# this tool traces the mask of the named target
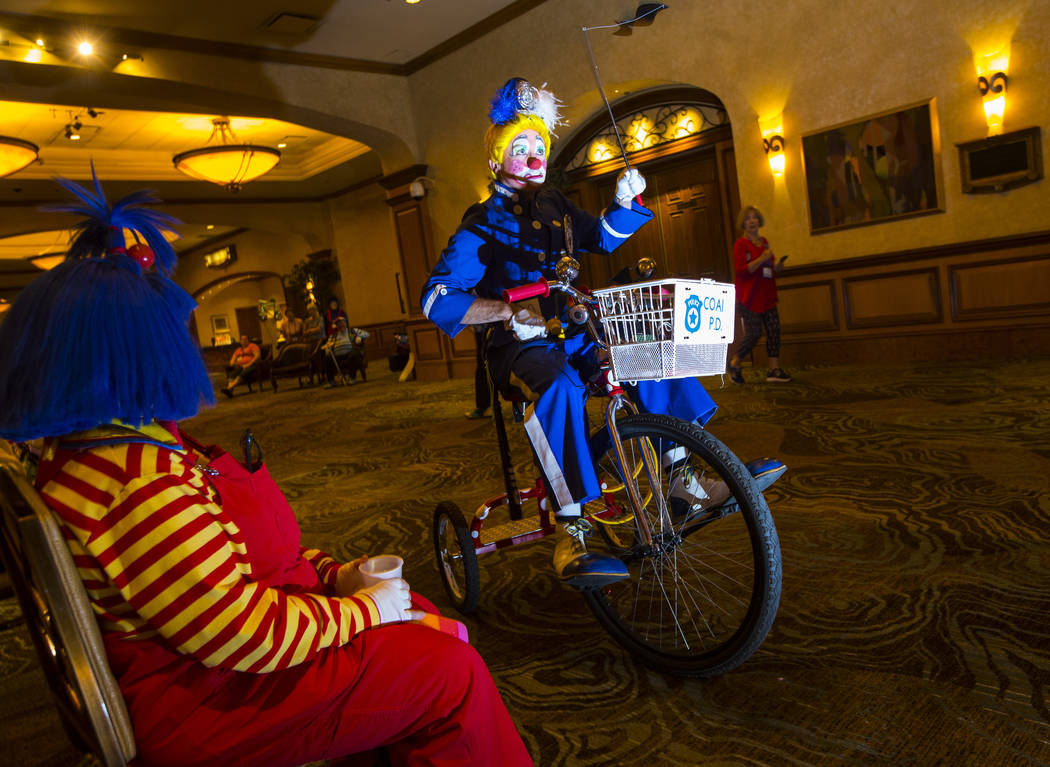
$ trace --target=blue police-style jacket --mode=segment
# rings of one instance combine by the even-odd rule
[[[652,212],[636,203],[629,210],[613,202],[598,218],[577,208],[560,191],[543,188],[531,200],[521,199],[510,189],[497,183],[494,194],[482,203],[471,206],[440,257],[423,289],[422,306],[424,314],[448,335],[455,336],[465,327],[460,321],[476,297],[500,299],[502,290],[537,281],[542,277],[553,280],[558,259],[569,250],[609,254],[654,216]],[[571,229],[572,247],[567,246],[565,232],[567,223]],[[549,317],[555,314],[541,301],[542,314]]]

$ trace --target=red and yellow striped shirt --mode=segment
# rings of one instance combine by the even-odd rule
[[[323,649],[348,643],[355,634],[378,623],[378,612],[369,597],[338,598],[314,593],[291,594],[250,580],[252,572],[240,530],[218,505],[216,493],[184,450],[137,442],[82,450],[66,461],[41,489],[41,495],[57,516],[103,630],[131,639],[160,636],[180,652],[193,656],[206,666],[264,673],[304,663]],[[302,549],[331,595],[339,564],[321,551]]]

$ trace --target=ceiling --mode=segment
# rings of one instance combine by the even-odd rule
[[[0,11],[0,58],[79,67],[85,65],[74,49],[79,40],[94,43],[94,58],[107,60],[159,48],[204,54],[406,74],[541,4],[543,0],[423,0],[413,4],[395,0],[149,0],[5,0]],[[89,104],[33,104],[0,101],[0,135],[31,141],[40,147],[40,162],[0,181],[0,204],[34,205],[61,197],[50,179],[57,175],[86,181],[92,161],[111,196],[122,196],[146,183],[168,202],[230,200],[230,193],[218,186],[190,179],[173,169],[172,154],[207,145],[213,116],[94,108]],[[380,175],[380,160],[365,144],[276,120],[231,117],[238,141],[274,146],[286,142],[278,167],[240,192],[240,199],[322,199]],[[80,121],[79,141],[66,138],[66,125]]]
[[[421,0],[413,5],[400,0],[172,0],[32,0],[4,0],[0,23],[32,40],[61,28],[53,22],[64,22],[67,29],[97,30],[99,38],[124,45],[136,39],[146,46],[165,47],[217,44],[394,65],[407,65],[477,26],[490,28],[540,4],[541,0]]]
[[[119,61],[122,55],[152,48],[342,69],[385,72],[406,75],[541,4],[544,0],[421,0],[413,5],[397,0],[117,0],[4,0],[0,13],[0,57],[77,67],[75,43],[86,39],[95,44],[94,56]],[[169,203],[230,199],[230,193],[220,187],[189,179],[173,169],[172,154],[207,145],[214,115],[99,109],[92,115],[85,104],[37,104],[0,101],[0,134],[34,142],[40,149],[40,162],[0,181],[0,204],[29,205],[65,196],[50,179],[56,174],[83,181],[93,161],[111,199],[147,185]],[[247,186],[240,198],[294,200],[323,198],[382,173],[378,155],[360,142],[280,121],[230,115],[238,141],[274,146],[283,142],[281,162],[271,173]],[[45,232],[0,239],[0,307],[39,271],[27,258],[50,251],[66,238],[65,233]],[[185,227],[175,247],[183,251],[223,232]],[[80,141],[67,140],[65,126],[80,120]]]
[[[93,162],[100,176],[107,180],[150,180],[191,181],[173,167],[172,156],[183,151],[220,143],[219,136],[212,138],[214,115],[154,112],[110,109],[96,110],[81,106],[0,102],[0,134],[32,142],[39,147],[42,160],[17,173],[18,179],[50,179],[56,175],[75,179],[88,178],[88,157]],[[237,143],[248,143],[280,148],[281,160],[267,176],[270,181],[301,181],[371,151],[367,146],[358,142],[278,120],[230,116],[230,124]],[[77,141],[66,137],[66,127],[78,123]]]

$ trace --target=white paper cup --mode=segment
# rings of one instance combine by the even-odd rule
[[[401,578],[404,561],[400,556],[385,554],[367,559],[359,568],[364,585],[371,586],[382,580]]]

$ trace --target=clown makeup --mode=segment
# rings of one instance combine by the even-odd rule
[[[509,142],[504,151],[503,160],[499,173],[501,181],[509,187],[519,191],[529,185],[540,186],[546,178],[547,160],[545,141],[536,130],[526,129]]]

